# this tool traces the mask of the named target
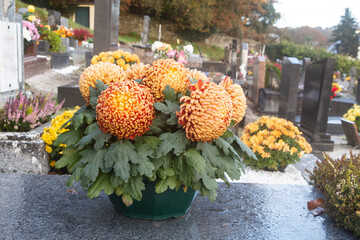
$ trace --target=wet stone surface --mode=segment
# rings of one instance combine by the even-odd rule
[[[229,189],[224,183],[219,183],[218,197],[216,201],[212,202],[198,195],[193,202],[190,210],[185,217],[158,221],[154,221],[131,219],[119,215],[113,208],[107,196],[103,194],[98,198],[90,200],[77,184],[76,190],[68,191],[66,185],[67,176],[11,174],[0,174],[0,239],[357,239],[347,232],[336,227],[334,223],[325,216],[313,217],[307,209],[307,201],[317,199],[321,195],[311,186],[250,184],[232,183]]]

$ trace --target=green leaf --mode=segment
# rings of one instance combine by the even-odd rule
[[[95,140],[100,137],[103,133],[99,128],[97,124],[95,122],[96,126],[95,129],[90,132],[79,140],[79,142],[74,146],[79,150],[83,149],[85,146],[91,143],[93,139]],[[91,125],[88,127],[92,126],[94,125]]]
[[[201,177],[202,177],[202,181],[204,185],[207,189],[211,191],[212,190],[217,190],[218,186],[218,185],[215,179],[211,179],[208,175],[204,174],[202,174]]]
[[[131,204],[132,206],[133,200],[130,195],[126,194],[123,194],[122,196],[122,200],[124,204],[125,204],[128,208]]]
[[[86,179],[90,181],[95,181],[99,173],[99,169],[101,169],[104,163],[105,155],[107,151],[107,149],[100,149],[102,150],[98,150],[94,156],[88,163],[84,168],[82,172],[82,176]]]
[[[204,171],[206,166],[206,162],[204,158],[201,156],[199,152],[194,149],[190,149],[186,151],[185,156],[186,159],[188,164],[192,167],[200,174],[202,174]]]
[[[170,118],[166,120],[166,124],[171,125],[177,125],[178,124],[178,120],[176,116],[177,115],[171,115],[171,117]]]
[[[106,195],[110,195],[114,192],[114,188],[112,185],[110,181],[110,175],[108,174],[100,173],[97,178],[95,182],[90,186],[87,192],[87,196],[91,199],[98,196],[103,190]]]
[[[130,161],[135,164],[139,164],[140,162],[140,157],[137,152],[136,153],[135,146],[128,140],[117,140],[116,142],[111,145],[108,151],[105,156],[105,168],[109,168],[113,167],[114,169],[115,175],[120,177],[125,181],[129,180],[130,174],[130,168],[129,161]]]
[[[175,91],[176,90],[172,88],[168,85],[167,84],[163,92],[164,94],[164,98],[167,100],[173,101],[173,102],[177,101],[177,95]]]
[[[192,180],[195,174],[194,168],[193,168],[190,166],[189,165],[185,159],[183,159],[182,168],[183,169],[181,174],[179,175],[180,179],[184,184],[189,186],[190,185],[192,184]]]
[[[228,128],[223,135],[221,137],[225,139],[232,137],[234,135]]]
[[[96,118],[96,114],[95,110],[91,108],[86,108],[88,109],[85,109],[80,113],[73,116],[74,120],[74,125],[75,129],[76,129],[84,124],[84,121],[85,119],[87,124],[91,124]]]
[[[219,138],[215,140],[214,141],[218,147],[222,149],[224,151],[225,155],[229,155],[229,151],[231,151],[228,149],[233,147],[226,141],[220,137],[221,138]]]
[[[196,149],[197,151],[201,150],[202,154],[201,155],[210,162],[213,166],[217,168],[222,168],[221,163],[223,160],[223,159],[219,150],[215,145],[214,147],[211,143],[205,142],[198,142]]]
[[[99,80],[97,80],[95,84],[95,88],[94,89],[91,85],[89,88],[90,92],[90,98],[95,97],[97,98],[101,93],[103,91],[107,89],[108,87],[108,85],[107,85],[103,82]]]
[[[73,183],[75,181],[79,181],[82,171],[82,168],[77,168],[72,175],[68,178],[67,182],[67,186],[70,187]]]
[[[54,146],[58,146],[61,144],[65,144],[68,146],[66,147],[74,146],[83,136],[83,129],[79,128],[78,129],[70,131],[65,132],[60,134],[54,142],[53,144]]]
[[[180,156],[175,156],[173,157],[173,161],[174,171],[175,171],[177,175],[181,175],[181,174],[183,170],[183,155],[178,155]]]
[[[97,151],[101,149],[104,145],[112,136],[112,135],[108,133],[103,133],[101,130],[101,134],[97,135],[97,137],[95,139],[94,149]]]
[[[155,189],[156,193],[162,193],[166,191],[169,186],[170,189],[174,189],[179,186],[178,185],[177,177],[175,176],[171,176],[164,179],[162,179],[156,184]]]
[[[170,154],[168,154],[164,156],[164,160],[163,165],[164,170],[166,170],[170,168],[171,168],[172,164],[172,159],[173,161],[172,156],[174,155]]]
[[[90,104],[93,109],[95,109],[97,104],[98,104],[97,100],[98,102],[98,97],[91,97],[90,100]]]
[[[160,178],[163,179],[164,179],[169,176],[174,176],[175,174],[174,170],[171,168],[164,170],[163,168],[159,168],[157,172]]]
[[[140,158],[138,169],[138,170],[141,175],[145,175],[149,177],[151,177],[153,173],[154,168],[155,169],[153,164],[150,160],[149,157],[153,157],[154,151],[154,150],[150,145],[146,144],[135,144],[137,152]]]
[[[79,153],[73,149],[65,149],[62,157],[56,162],[55,167],[59,169],[67,166],[71,166],[75,164],[81,159],[81,155],[77,154]]]
[[[187,139],[185,133],[182,129],[181,129],[174,133],[170,133],[168,132],[160,134],[160,139],[162,140],[161,144],[159,146],[156,156],[159,157],[165,156],[167,154],[174,148],[173,153],[178,156],[179,155],[185,150],[187,142]]]
[[[232,145],[234,144],[234,142],[240,147],[242,151],[243,151],[250,157],[256,160],[257,160],[257,158],[256,156],[249,147],[245,144],[235,135],[233,135],[233,136],[225,140],[228,142]],[[240,155],[241,155],[241,153],[237,153]]]
[[[159,134],[163,132],[164,122],[168,119],[168,115],[164,114],[160,112],[156,112],[156,116],[153,120],[153,122],[151,126],[150,125],[150,130],[146,133],[149,134]]]
[[[150,136],[143,136],[142,138],[144,142],[145,143],[149,145],[154,149],[157,149],[161,141],[159,138],[160,137]]]
[[[144,190],[145,190],[145,185],[142,180],[142,177],[140,176],[136,176],[138,177],[131,177],[128,182],[128,183],[125,184],[125,193],[131,194],[132,197],[136,200],[140,201],[142,197],[142,195],[141,191]]]

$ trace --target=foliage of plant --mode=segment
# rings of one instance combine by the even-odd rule
[[[75,3],[76,3],[76,0],[22,0],[22,2],[29,4],[35,5],[40,8],[43,8],[55,10],[61,12],[63,16],[69,17],[73,15],[71,14],[74,14],[77,6]]]
[[[317,161],[316,166],[312,173],[310,173],[310,179],[314,181],[316,185],[325,194],[325,206],[327,214],[335,220],[338,226],[341,226],[348,230],[353,232],[358,236],[360,236],[360,161],[360,155],[355,155],[350,152],[350,156],[343,155],[341,159],[333,159],[326,154],[323,155],[325,159],[321,161]]]
[[[60,109],[64,101],[57,105],[55,100],[52,100],[52,93],[46,96],[38,95],[33,95],[29,97],[21,92],[17,96],[8,98],[5,104],[4,109],[0,116],[0,131],[11,132],[25,132],[30,130],[34,128],[42,123],[49,121],[51,116]]]
[[[360,131],[360,105],[355,104],[343,115],[343,119],[344,118],[355,123],[357,127],[358,131]]]
[[[333,41],[335,42],[340,41],[340,43],[336,44],[337,52],[340,54],[344,54],[349,55],[355,58],[357,57],[358,52],[359,40],[359,36],[356,32],[358,25],[355,18],[352,15],[348,7],[345,10],[344,16],[341,17],[341,19],[340,23],[336,26],[334,31],[333,32]]]
[[[278,44],[267,45],[266,50],[266,54],[271,61],[275,61],[278,59],[283,59],[283,57],[295,57],[301,60],[304,58],[309,58],[313,61],[329,57],[335,58],[335,70],[347,74],[349,74],[351,66],[356,66],[358,72],[360,69],[360,61],[351,59],[347,56],[337,54],[333,54],[326,51],[326,49],[319,47],[314,47],[305,45],[301,45],[295,44],[287,41],[283,41]]]
[[[173,59],[178,62],[182,64],[187,64],[187,62],[186,58],[188,58],[193,54],[194,50],[193,46],[189,43],[187,43],[184,45],[180,45],[179,42],[179,38],[175,49],[174,50],[170,44],[169,44],[158,41],[155,41],[152,45],[152,51],[155,52],[155,56],[154,54],[155,59],[163,58],[164,59],[169,59],[167,58]]]
[[[188,186],[199,191],[202,196],[207,196],[213,201],[217,195],[216,191],[218,187],[215,180],[221,178],[229,185],[228,177],[239,180],[243,167],[240,155],[247,154],[256,158],[249,148],[235,135],[228,128],[222,136],[214,140],[206,142],[197,142],[189,140],[182,125],[178,124],[177,113],[180,109],[182,94],[167,86],[163,92],[165,100],[154,104],[155,114],[150,130],[139,136],[119,139],[109,133],[105,133],[100,129],[97,121],[98,101],[99,95],[107,94],[108,86],[98,80],[95,88],[90,87],[90,105],[85,105],[75,113],[67,127],[68,131],[58,136],[53,145],[67,144],[63,156],[55,165],[59,168],[66,166],[72,174],[68,181],[69,186],[76,180],[80,180],[83,187],[88,189],[87,197],[92,198],[98,196],[102,190],[108,195],[114,193],[122,197],[123,202],[128,206],[132,204],[133,200],[141,200],[142,196],[141,192],[145,187],[144,183],[145,178],[156,182],[156,192],[161,193],[169,188],[178,190],[181,186],[185,192]],[[109,88],[121,84],[119,83],[110,84]],[[124,134],[124,129],[118,129]],[[188,89],[187,95],[191,94]]]
[[[52,168],[52,170],[56,170],[54,168],[55,164],[60,158],[66,145],[62,144],[58,146],[54,146],[53,143],[57,138],[59,134],[63,133],[64,132],[68,130],[66,128],[62,128],[63,125],[67,123],[68,124],[64,126],[66,127],[69,123],[67,122],[72,118],[73,114],[81,107],[75,107],[75,109],[65,111],[51,120],[51,125],[47,128],[46,126],[44,129],[43,133],[41,137],[44,140],[45,144],[45,149],[47,153],[48,151],[50,165]],[[64,169],[60,169],[60,171],[64,172]]]
[[[269,71],[270,71],[274,72],[277,76],[280,82],[281,78],[281,76],[282,66],[278,64],[277,63],[273,64],[269,62],[267,62],[266,67],[265,84],[265,86],[268,86],[269,78],[270,76]]]
[[[220,32],[227,33],[233,33],[235,29],[239,27],[243,29],[253,29],[253,31],[265,31],[267,27],[272,25],[281,16],[275,10],[272,4],[274,1],[255,0],[251,1],[241,0],[225,0],[221,1],[217,0],[200,1],[178,0],[173,1],[167,0],[163,1],[147,0],[138,1],[132,0],[124,0],[121,5],[121,10],[133,12],[139,14],[145,14],[162,19],[174,21],[177,25],[178,30],[187,32],[183,35],[192,36],[192,39],[186,39],[192,41],[204,38],[200,35],[206,35],[210,32],[214,32],[216,29]]]
[[[242,133],[241,140],[254,152],[257,157],[257,161],[251,157],[244,156],[244,163],[256,169],[278,170],[278,168],[283,168],[290,164],[298,162],[303,154],[312,152],[311,145],[307,142],[298,129],[293,123],[284,119],[273,117],[264,116],[256,121],[247,125]]]
[[[93,37],[93,36],[89,30],[85,28],[81,28],[77,29],[74,29],[72,33],[73,33],[73,38],[79,41],[84,41],[91,37]]]
[[[50,46],[48,51],[52,52],[56,53],[65,51],[65,49],[62,43],[61,37],[55,32],[45,27],[43,28],[42,29],[41,34],[43,39],[49,42]]]
[[[129,52],[125,52],[121,50],[117,50],[117,51],[100,52],[99,55],[94,55],[91,60],[91,64],[96,64],[100,62],[108,62],[113,63],[121,67],[125,70],[126,70],[131,66],[136,63],[140,63],[140,60],[137,54],[132,54]]]

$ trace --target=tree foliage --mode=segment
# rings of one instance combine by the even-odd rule
[[[346,54],[351,56],[355,58],[357,57],[358,48],[359,44],[359,37],[357,33],[356,35],[357,24],[355,19],[352,15],[348,7],[347,9],[346,7],[344,16],[341,17],[341,19],[340,23],[336,26],[334,31],[333,34],[334,39],[333,37],[334,42],[341,41],[337,45],[337,49],[339,54]]]
[[[166,0],[162,1],[154,0],[143,0],[139,1],[131,0],[125,0],[121,2],[121,10],[126,11],[135,12],[141,14],[147,14],[157,18],[174,21],[177,25],[178,30],[185,32],[199,33],[201,35],[205,35],[211,33],[216,29],[220,32],[227,33],[234,35],[241,35],[244,30],[248,29],[252,29],[259,32],[264,33],[267,27],[275,23],[280,17],[279,13],[276,13],[273,4],[273,0],[268,1],[264,0],[208,0],[204,1],[182,0]]]

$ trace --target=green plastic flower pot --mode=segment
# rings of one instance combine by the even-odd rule
[[[152,220],[161,220],[169,218],[176,217],[184,216],[188,211],[192,202],[195,197],[195,192],[192,188],[188,187],[186,193],[185,193],[181,187],[178,191],[169,189],[162,193],[158,195],[155,191],[155,182],[145,181],[145,190],[142,191],[142,200],[138,201],[134,200],[133,204],[128,207],[122,202],[121,195],[120,197],[115,194],[109,195],[109,198],[113,205],[116,211],[125,216],[131,218],[136,218]]]

